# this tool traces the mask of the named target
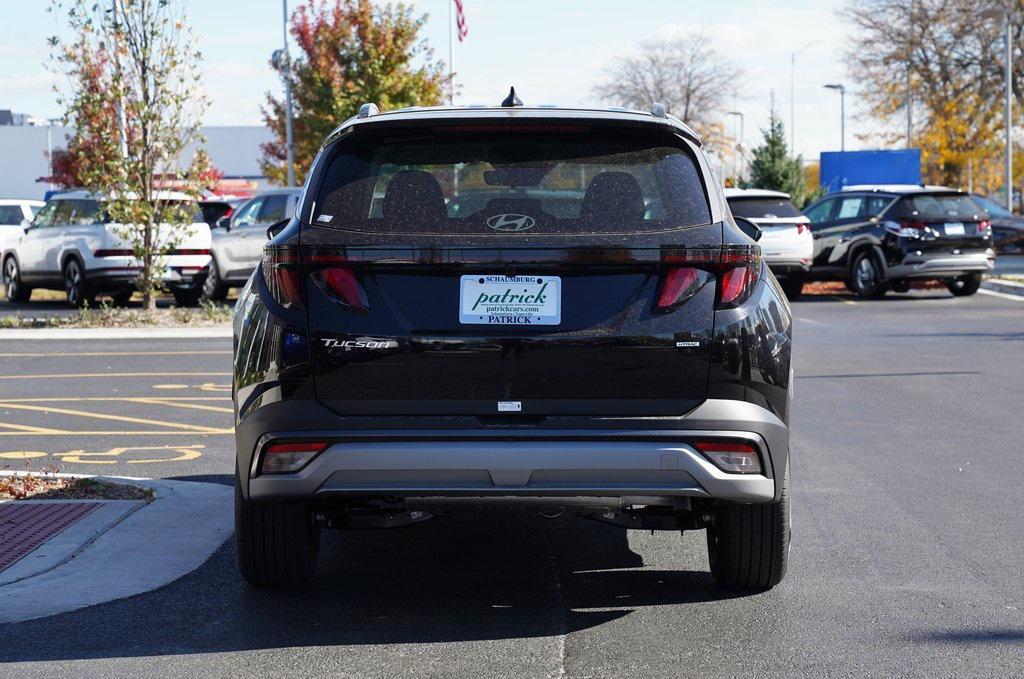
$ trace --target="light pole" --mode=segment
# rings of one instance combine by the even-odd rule
[[[839,92],[841,100],[841,151],[845,151],[845,86],[842,84],[833,83],[824,85],[824,88],[836,90]]]
[[[274,51],[272,58],[272,63],[275,69],[282,73],[285,86],[286,108],[286,153],[287,175],[287,187],[295,187],[294,152],[292,118],[293,118],[290,75],[291,77],[287,35],[288,29],[288,19],[287,0],[282,0],[283,14],[282,30],[283,36],[283,48]]]
[[[981,18],[1003,18],[1005,37],[1005,141],[1006,207],[1009,211],[1013,212],[1012,159],[1012,138],[1011,134],[1013,122],[1012,111],[1012,26],[1011,21],[1015,15],[1006,6],[987,9],[980,13]]]
[[[790,95],[790,156],[795,155],[795,61],[797,54],[821,42],[820,40],[814,40],[791,52]]]
[[[738,166],[734,172],[739,180],[744,160],[743,154],[744,136],[744,114],[739,111],[731,111],[726,114],[732,116],[736,116],[739,118],[740,126],[739,139],[737,147],[739,162]]]

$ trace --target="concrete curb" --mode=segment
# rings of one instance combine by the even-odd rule
[[[1000,293],[1024,297],[1024,283],[996,278],[986,278],[982,283],[982,289]]]
[[[233,489],[229,486],[209,483],[112,477],[95,477],[112,481],[126,481],[154,489],[155,499],[116,520],[107,522],[107,527],[97,534],[84,529],[79,532],[79,544],[63,547],[64,558],[53,557],[49,566],[15,581],[0,585],[0,623],[10,623],[54,615],[147,592],[167,584],[198,568],[231,536],[233,529]],[[30,562],[45,544],[21,560]]]
[[[0,340],[79,340],[102,339],[215,339],[232,337],[232,329],[230,325],[193,327],[116,328],[50,328],[0,329]]]

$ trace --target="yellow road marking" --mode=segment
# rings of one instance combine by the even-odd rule
[[[7,459],[29,459],[43,457],[45,457],[49,454],[39,451],[11,451],[9,452],[0,452],[0,458]]]
[[[231,350],[199,350],[197,351],[166,351],[107,352],[20,352],[0,353],[0,358],[25,357],[107,357],[132,356],[180,356],[203,355],[232,355]]]
[[[50,406],[39,406],[20,403],[14,403],[0,400],[0,408],[9,408],[58,414],[62,414],[83,417],[141,424],[162,427],[172,427],[202,433],[220,433],[221,429],[204,426],[154,420],[127,416],[97,413],[64,408],[58,408]]]
[[[172,401],[169,399],[154,397],[134,397],[123,399],[129,402],[157,405],[161,405],[189,409],[193,409],[223,413],[233,414],[235,409],[231,408]]]
[[[0,375],[0,380],[41,379],[100,378],[123,377],[168,377],[191,376],[220,377],[231,376],[229,372],[179,372],[175,373],[165,372],[142,372],[138,373],[124,372],[120,373],[114,372],[104,373],[64,374],[37,374],[15,375]]]
[[[65,431],[28,425],[24,425],[9,423],[4,423],[0,422],[0,428],[14,429],[15,430],[25,432],[32,432],[44,434],[50,434],[71,433]]]
[[[187,446],[174,445],[133,447],[117,447],[104,452],[98,452],[88,453],[83,450],[75,450],[64,453],[54,453],[54,457],[59,457],[64,462],[90,464],[116,464],[118,459],[93,459],[96,458],[116,458],[126,452],[133,451],[172,451],[178,454],[173,457],[135,460],[129,459],[124,462],[131,464],[172,462],[194,460],[202,455],[198,451],[205,448],[201,443]]]

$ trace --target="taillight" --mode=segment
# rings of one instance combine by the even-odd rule
[[[293,248],[288,246],[273,246],[267,245],[264,250],[263,269],[263,275],[268,291],[277,303],[286,308],[303,308],[304,304],[302,272],[297,251]]]
[[[99,249],[94,252],[94,257],[111,257],[130,256],[134,255],[134,251],[130,249]]]
[[[991,227],[991,223],[985,220],[981,220],[977,225],[978,231],[978,236],[985,237]]]
[[[176,249],[172,251],[172,255],[210,255],[210,249]]]
[[[360,313],[368,313],[368,300],[364,289],[357,278],[348,259],[343,255],[310,254],[304,261],[314,283],[333,301],[352,311]]]
[[[704,249],[684,251],[679,254],[665,254],[662,259],[669,266],[662,280],[655,310],[662,313],[672,311],[699,291],[703,285],[717,276],[718,282],[717,308],[730,308],[742,304],[751,294],[759,278],[761,265],[760,249],[756,246],[725,246],[721,249]],[[685,264],[685,266],[672,266],[675,264]]]
[[[797,231],[797,235],[801,235],[801,234],[810,230],[808,224],[802,223],[796,223]]]
[[[327,448],[329,443],[322,441],[275,443],[264,448],[262,463],[260,469],[263,474],[289,473],[297,471],[303,467],[317,455]]]
[[[693,446],[718,467],[724,471],[731,473],[760,473],[762,469],[759,453],[755,446],[745,442],[727,441],[698,441],[693,443]]]

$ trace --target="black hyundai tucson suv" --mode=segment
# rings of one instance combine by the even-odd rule
[[[455,512],[513,508],[594,519],[630,529],[706,530],[711,572],[722,586],[767,589],[784,578],[789,550],[789,406],[791,395],[791,314],[785,296],[761,260],[759,248],[732,217],[695,133],[656,104],[652,112],[511,107],[407,109],[384,113],[369,105],[329,135],[309,171],[296,214],[276,228],[263,262],[239,296],[234,319],[234,395],[237,451],[236,534],[240,573],[253,586],[297,586],[314,576],[321,530],[407,526]]]
[[[849,289],[861,297],[878,299],[889,291],[908,292],[914,279],[937,279],[943,281],[954,296],[974,295],[980,287],[984,273],[993,270],[995,256],[990,218],[968,194],[948,188],[907,185],[893,185],[885,187],[849,187],[842,192],[824,198],[805,209],[814,241],[814,253],[810,280],[843,280]]]

